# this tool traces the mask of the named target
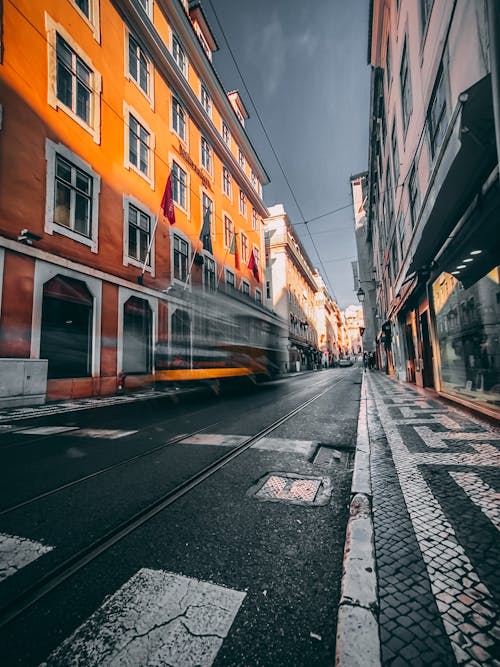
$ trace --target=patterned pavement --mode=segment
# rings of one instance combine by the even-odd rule
[[[368,372],[368,423],[371,448],[371,468],[376,560],[379,594],[379,616],[382,660],[383,666],[424,665],[483,665],[500,666],[500,429],[434,398],[432,394],[398,382],[378,372]]]

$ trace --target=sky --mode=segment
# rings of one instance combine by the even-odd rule
[[[219,47],[212,61],[226,91],[238,89],[250,116],[245,125],[245,129],[271,181],[262,191],[266,207],[282,203],[313,265],[323,277],[330,293],[341,308],[357,303],[353,283],[351,262],[357,258],[349,177],[367,169],[370,71],[367,61],[368,20],[369,0],[202,0],[202,5]],[[303,222],[330,213],[321,219]],[[342,207],[346,207],[335,213],[329,212]]]

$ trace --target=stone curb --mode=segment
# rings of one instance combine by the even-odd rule
[[[342,586],[338,613],[335,666],[340,667],[380,667],[381,661],[378,616],[377,584],[376,579],[372,506],[372,495],[369,462],[370,462],[370,446],[367,422],[367,386],[365,372],[363,375],[354,467],[351,491],[350,516],[347,525],[343,564]]]

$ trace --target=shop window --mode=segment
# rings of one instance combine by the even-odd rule
[[[84,282],[61,276],[56,276],[45,284],[43,290],[40,348],[40,358],[48,360],[48,379],[60,378],[87,377],[91,375],[91,360],[92,338],[91,333],[93,314],[93,299]]]
[[[128,373],[147,373],[151,372],[152,361],[151,349],[152,351],[152,316],[151,309],[147,301],[132,296],[124,305],[123,322],[123,370]]]
[[[171,327],[171,354],[172,364],[174,368],[190,367],[190,350],[191,328],[191,321],[188,313],[182,309],[178,309],[172,314]]]

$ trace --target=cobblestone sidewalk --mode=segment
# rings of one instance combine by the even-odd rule
[[[377,372],[367,372],[368,424],[371,447],[371,469],[376,560],[380,611],[379,615],[382,665],[472,665],[500,666],[500,430],[434,398],[426,392],[397,382]]]

